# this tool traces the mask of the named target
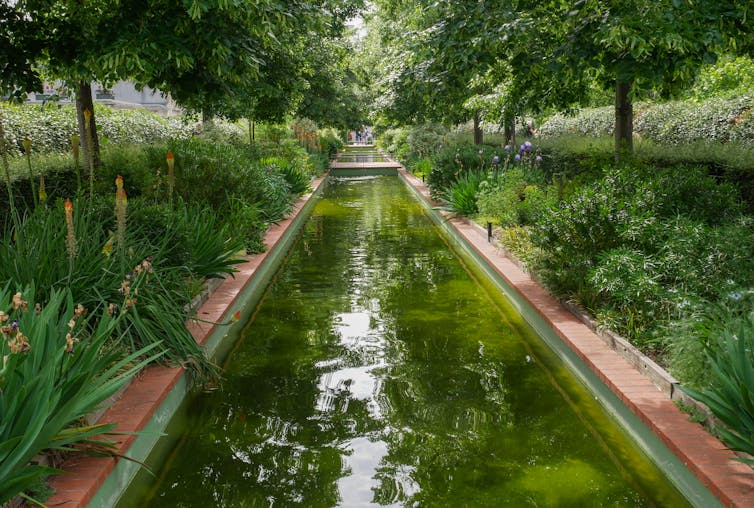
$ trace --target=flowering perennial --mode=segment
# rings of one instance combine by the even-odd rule
[[[123,187],[123,180],[122,176],[118,175],[115,182],[116,184],[115,209],[116,229],[117,243],[119,248],[122,248],[125,244],[126,219],[127,199],[126,193]]]
[[[67,229],[66,242],[66,249],[70,262],[75,258],[78,251],[78,246],[75,234],[73,219],[73,205],[69,198],[64,203],[66,225]]]

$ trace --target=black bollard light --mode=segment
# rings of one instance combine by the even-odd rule
[[[422,180],[422,183],[426,182],[425,181],[425,176],[423,172],[421,176]]]
[[[491,222],[487,222],[487,230],[488,242],[491,242],[492,236],[492,224]]]

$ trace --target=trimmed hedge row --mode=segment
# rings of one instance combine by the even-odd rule
[[[77,133],[75,106],[48,104],[42,106],[30,105],[14,105],[3,103],[0,108],[8,146],[11,153],[23,154],[22,140],[27,136],[31,139],[33,152],[46,153],[68,151],[71,145],[71,135]],[[102,141],[108,140],[114,143],[140,144],[179,138],[186,138],[191,136],[193,128],[179,119],[161,117],[153,113],[141,110],[116,110],[109,107],[96,107],[96,118],[99,136]]]
[[[696,141],[706,141],[723,142],[736,141],[754,144],[754,119],[751,112],[754,107],[754,96],[743,95],[731,98],[714,98],[702,101],[689,100],[660,103],[640,103],[635,105],[634,120],[634,132],[638,137],[664,144],[681,144]],[[552,117],[540,127],[539,134],[544,137],[557,136],[565,134],[576,134],[595,137],[612,135],[614,127],[614,107],[605,107],[584,109],[575,116],[568,116],[559,113]]]

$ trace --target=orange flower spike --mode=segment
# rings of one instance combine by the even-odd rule
[[[171,193],[172,191],[172,187],[174,183],[174,165],[175,161],[173,153],[169,151],[166,156],[166,160],[168,168],[168,176],[169,184],[171,187]]]
[[[66,199],[64,206],[66,225],[67,232],[66,239],[66,249],[70,261],[72,262],[78,251],[77,241],[75,235],[73,219],[73,205],[69,199]]]
[[[116,203],[119,203],[125,205],[127,201],[126,193],[123,187],[123,179],[121,175],[118,175],[115,180],[116,186]]]

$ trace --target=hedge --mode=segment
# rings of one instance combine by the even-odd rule
[[[636,104],[634,114],[634,132],[637,137],[663,144],[681,144],[697,141],[727,142],[736,141],[747,143],[754,143],[754,119],[751,114],[754,107],[754,96],[741,95],[730,98],[713,98],[701,101],[691,100]],[[540,127],[539,134],[544,137],[574,134],[598,137],[612,135],[614,127],[614,107],[607,107],[582,109],[575,117],[557,113]]]

